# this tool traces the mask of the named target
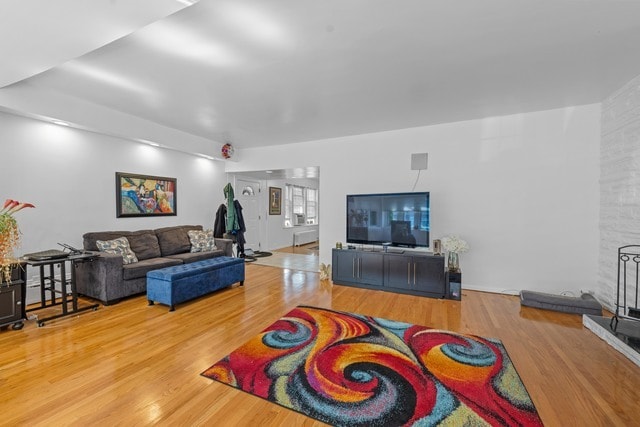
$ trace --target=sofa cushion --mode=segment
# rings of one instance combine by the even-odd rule
[[[198,252],[194,253],[190,252],[183,253],[171,255],[169,258],[180,260],[182,263],[186,264],[207,259],[209,259],[225,255],[224,251],[220,249],[214,249],[216,250],[205,252]]]
[[[179,259],[165,258],[153,258],[147,259],[134,264],[123,265],[123,279],[128,280],[146,277],[146,274],[150,271],[181,264],[183,263]]]
[[[157,237],[153,231],[149,230],[143,230],[132,232],[126,236],[129,241],[131,249],[134,251],[139,261],[140,260],[161,257],[161,252]]]
[[[126,265],[128,264],[137,263],[138,259],[133,251],[131,250],[128,239],[125,237],[121,237],[114,239],[105,241],[101,240],[97,240],[96,244],[99,250],[99,251],[112,254],[116,254],[121,255],[123,259],[123,263]]]
[[[191,244],[187,232],[190,230],[202,230],[202,226],[196,226],[188,225],[186,226],[177,226],[160,228],[155,230],[155,233],[158,239],[159,244],[162,256],[172,255],[191,251]]]
[[[93,251],[97,251],[99,250],[96,243],[97,240],[101,240],[105,241],[127,236],[132,233],[129,231],[106,231],[104,232],[88,232],[83,235],[83,245],[85,250]]]
[[[187,232],[191,245],[190,252],[209,252],[216,249],[215,243],[213,235],[213,230],[210,229],[206,230],[190,230]]]

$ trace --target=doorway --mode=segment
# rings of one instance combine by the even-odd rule
[[[251,249],[254,251],[259,251],[261,247],[261,242],[260,235],[261,230],[260,211],[260,182],[256,180],[252,180],[244,178],[236,178],[236,198],[242,206],[242,212],[246,230],[244,236],[246,240],[245,249]]]
[[[229,179],[234,183],[236,198],[241,204],[243,208],[243,214],[247,231],[246,236],[247,242],[246,246],[254,251],[269,251],[291,246],[293,241],[293,234],[307,226],[293,226],[285,218],[287,207],[283,204],[280,215],[268,214],[268,187],[280,188],[284,194],[287,184],[291,183],[312,188],[319,189],[319,167],[305,167],[303,168],[266,170],[260,171],[244,171],[230,173]],[[320,209],[316,206],[316,213]],[[319,224],[314,225],[319,228]]]

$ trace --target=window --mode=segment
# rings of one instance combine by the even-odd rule
[[[296,186],[292,186],[292,197],[293,215],[303,215],[305,212],[304,197],[303,192],[304,194],[304,188]]]
[[[285,188],[284,195],[284,225],[286,227],[292,227],[292,206],[291,202],[292,198],[292,186],[287,184]]]
[[[285,214],[284,223],[285,228],[294,226],[318,224],[318,190],[311,188],[288,184],[286,184],[285,191],[284,210]]]
[[[317,224],[317,202],[318,198],[317,193],[319,192],[315,189],[307,188],[306,191],[306,216],[307,224]]]

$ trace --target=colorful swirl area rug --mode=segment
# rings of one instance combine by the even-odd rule
[[[332,425],[341,426],[463,426],[541,426],[542,422],[521,380],[500,341],[367,316],[300,305],[267,328],[261,333],[206,370],[203,375]]]

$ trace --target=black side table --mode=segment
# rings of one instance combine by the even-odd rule
[[[46,321],[81,312],[88,310],[96,310],[100,304],[96,303],[79,308],[76,284],[76,275],[75,268],[79,263],[86,262],[90,262],[97,258],[98,254],[88,253],[82,253],[80,254],[72,254],[65,258],[35,261],[33,260],[24,261],[30,266],[39,268],[40,282],[40,292],[41,300],[39,306],[27,309],[26,312],[29,312],[55,306],[61,306],[61,313],[37,320],[38,327],[44,326]],[[66,277],[66,267],[68,264],[71,269],[71,276],[69,281]],[[55,278],[55,267],[60,268],[60,278]],[[56,286],[56,283],[60,283],[59,290]]]
[[[25,306],[26,292],[26,272],[24,263],[20,263],[12,266],[11,271],[10,281],[5,282],[4,277],[0,278],[0,328],[12,324],[12,329],[16,330],[21,329],[24,325],[24,321],[26,318]]]
[[[447,295],[447,299],[457,300],[461,300],[462,292],[461,294],[462,273],[459,271],[455,272],[447,271],[446,274]]]

